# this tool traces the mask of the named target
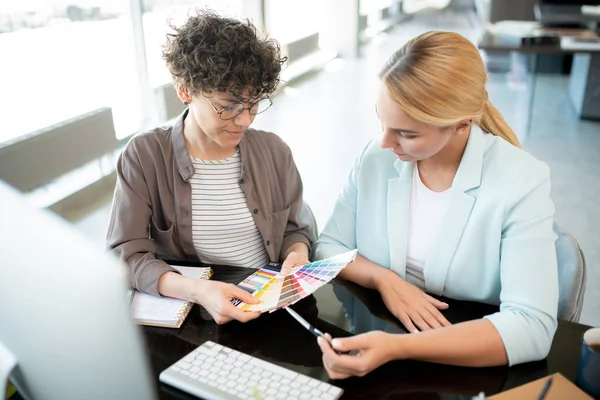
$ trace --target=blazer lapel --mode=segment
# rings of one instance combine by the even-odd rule
[[[468,142],[451,189],[448,207],[432,244],[427,259],[424,272],[427,292],[442,296],[449,267],[460,241],[475,202],[475,198],[467,192],[480,186],[485,143],[484,142],[483,133],[479,127],[473,125],[471,131]]]
[[[399,160],[395,160],[394,167],[400,176],[397,178],[393,178],[388,181],[387,214],[388,240],[390,255],[390,269],[405,279],[406,265],[407,232],[412,180],[412,175],[414,168],[414,163],[406,163]]]

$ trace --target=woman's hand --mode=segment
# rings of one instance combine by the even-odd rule
[[[323,362],[328,374],[331,379],[343,379],[353,376],[363,376],[385,363],[396,358],[401,358],[400,355],[394,355],[393,348],[393,335],[379,331],[372,331],[367,333],[347,338],[337,338],[332,340],[330,334],[325,334],[331,343],[319,336],[318,342],[323,354]],[[334,349],[341,352],[348,352],[354,350],[359,350],[358,355],[354,355],[338,354]]]
[[[238,299],[248,304],[258,304],[259,300],[255,298],[248,292],[232,284],[215,281],[196,280],[195,285],[194,296],[195,302],[203,306],[213,318],[217,324],[223,324],[233,320],[244,322],[254,319],[260,316],[260,312],[255,312],[243,311],[232,304],[232,299]]]
[[[439,301],[424,292],[415,286],[409,283],[391,271],[387,270],[374,279],[375,286],[381,295],[384,302],[390,312],[400,320],[409,331],[413,333],[419,330],[426,330],[438,328],[451,325],[449,321],[440,313],[439,309],[448,309],[448,304]]]
[[[297,266],[304,265],[310,263],[306,255],[300,252],[292,251],[287,256],[282,266],[280,273],[282,275],[287,275],[291,272],[292,268]]]

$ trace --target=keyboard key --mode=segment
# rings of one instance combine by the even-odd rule
[[[249,363],[253,365],[264,369],[276,374],[284,376],[293,380],[298,374],[292,371],[270,363],[264,361],[257,358],[252,358]]]
[[[177,364],[177,366],[181,368],[181,369],[188,370],[191,366],[192,365],[184,361],[179,361]]]
[[[342,391],[343,390],[335,386],[331,385],[330,386],[328,393],[333,395],[335,396],[339,395]]]
[[[290,387],[295,388],[300,388],[302,386],[300,382],[296,381],[292,382],[291,381]]]
[[[324,382],[322,382],[316,387],[319,389],[324,392],[327,392],[329,388],[331,385],[328,384]]]
[[[261,376],[265,378],[267,378],[271,377],[272,373],[266,370],[262,372]]]
[[[307,393],[302,393],[299,397],[299,399],[303,400],[307,400],[311,399],[311,395]]]
[[[202,346],[198,349],[200,353],[204,354],[209,357],[212,358],[216,357],[219,354],[215,351],[210,349],[211,348],[206,348]]]
[[[282,393],[286,393],[287,395],[287,393],[290,389],[289,387],[282,385],[277,389]]]
[[[302,384],[303,384],[308,382],[310,378],[306,376],[302,375],[298,375],[296,380]]]
[[[192,366],[189,370],[192,374],[193,373],[197,374],[200,370],[200,368],[196,366]]]
[[[320,399],[322,394],[322,391],[316,388],[312,390],[311,393],[312,394],[314,398],[316,398]]]
[[[197,380],[199,377],[199,375],[192,373],[190,374],[190,378],[191,378],[195,380]]]
[[[282,378],[281,381],[282,384],[285,385],[290,385],[291,381],[290,379],[286,378]]]
[[[215,343],[211,341],[209,341],[205,342],[201,347],[198,348],[200,349],[208,347],[211,348],[215,345]]]
[[[322,382],[319,381],[314,379],[310,379],[308,383],[309,386],[315,388]]]
[[[182,374],[186,376],[189,376],[190,374],[190,372],[186,370],[182,370],[181,373]]]
[[[259,384],[256,388],[257,390],[261,392],[265,392],[268,388],[266,384]]]
[[[243,362],[248,362],[251,358],[250,356],[242,353],[240,353],[240,355],[238,357],[239,360]]]
[[[182,359],[185,361],[189,363],[193,362],[195,360],[195,356],[194,354],[190,354],[186,356]]]
[[[232,351],[232,349],[225,347],[223,347],[221,351],[227,353],[231,353]]]

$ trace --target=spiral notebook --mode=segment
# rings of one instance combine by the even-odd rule
[[[132,316],[135,322],[142,325],[165,327],[178,328],[182,325],[193,305],[193,302],[167,297],[159,297],[136,291],[130,292],[130,301]],[[199,279],[210,279],[212,275],[212,269],[209,267],[190,267],[171,265],[176,269],[181,272],[183,276]]]

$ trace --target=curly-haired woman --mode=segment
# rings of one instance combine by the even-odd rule
[[[284,261],[284,270],[307,261],[314,238],[314,227],[310,226],[302,196],[302,183],[289,148],[277,135],[248,128],[256,116],[271,106],[269,95],[276,89],[282,64],[285,60],[276,41],[260,37],[251,22],[222,17],[210,11],[199,11],[169,36],[162,55],[171,73],[179,98],[189,106],[172,126],[160,127],[135,135],[118,159],[118,177],[106,243],[129,265],[131,285],[139,291],[189,300],[204,306],[218,324],[234,319],[244,322],[257,317],[258,313],[240,311],[231,304],[232,297],[251,303],[258,302],[246,292],[233,285],[215,281],[203,281],[184,277],[163,260],[199,260],[208,264],[258,268],[272,261]]]

